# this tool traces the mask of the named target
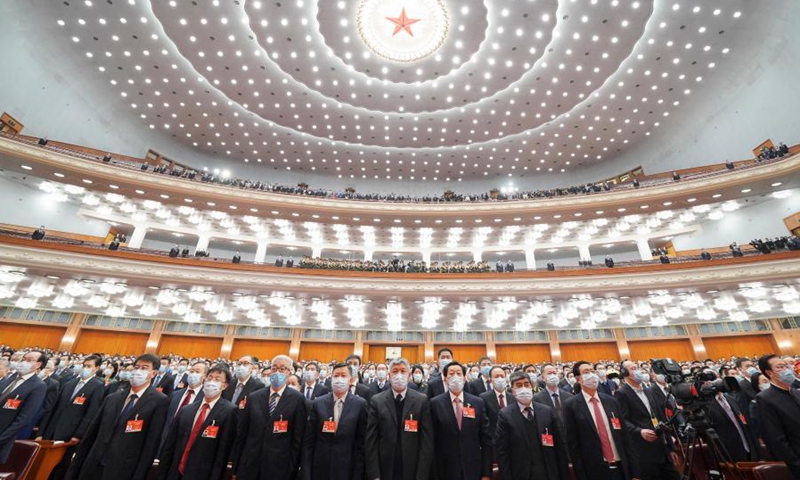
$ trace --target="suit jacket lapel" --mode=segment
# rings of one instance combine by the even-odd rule
[[[343,418],[346,418],[352,408],[353,403],[355,403],[354,398],[353,400],[354,395],[348,392],[344,399],[345,399],[342,410],[339,420],[341,422]],[[333,412],[335,402],[331,402],[331,415]],[[333,395],[331,395],[331,399],[333,400]]]
[[[279,418],[281,417],[286,407],[287,402],[288,402],[292,399],[287,396],[288,388],[287,386],[282,395],[278,399],[278,403],[274,411],[271,416],[272,419]]]
[[[450,396],[449,392],[445,395],[448,401],[444,402],[445,414],[446,418],[449,418],[448,424],[449,424],[452,431],[457,437],[460,432],[458,426],[457,420],[455,414],[452,403],[450,401]],[[463,406],[466,406],[466,398],[465,403]]]
[[[397,427],[397,422],[395,405],[393,393],[393,390],[392,393],[393,394],[385,395],[385,402],[390,413],[391,418]],[[405,412],[405,407],[408,403],[408,392],[406,395],[406,401],[404,401],[404,414]]]
[[[142,407],[142,405],[146,403],[149,399],[150,395],[155,391],[154,387],[150,386],[143,391],[140,397],[136,402],[132,410],[129,415],[128,419],[134,418],[139,412]]]
[[[412,403],[414,403],[414,397],[410,394],[411,390],[407,390],[405,398],[403,403],[402,416],[401,418],[404,420],[409,418],[409,412],[412,407]]]

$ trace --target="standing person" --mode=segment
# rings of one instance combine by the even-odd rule
[[[307,418],[306,403],[302,394],[286,385],[287,377],[293,373],[293,360],[285,355],[277,355],[271,363],[270,387],[261,389],[250,395],[243,409],[239,410],[238,430],[232,456],[234,473],[238,480],[292,480],[296,477],[299,466],[301,450]]]
[[[556,367],[551,364],[545,364],[542,369],[543,378],[545,382],[545,388],[541,391],[535,394],[533,398],[534,402],[543,404],[553,409],[555,414],[563,429],[565,424],[563,423],[562,408],[564,402],[573,396],[573,394],[559,387],[559,380]]]
[[[164,431],[161,440],[162,445],[159,449],[159,453],[169,432],[181,409],[193,403],[201,402],[203,395],[202,389],[209,367],[205,362],[196,362],[186,375],[187,379],[186,381],[187,387],[180,390],[174,391],[171,395],[164,427]]]
[[[514,397],[516,401],[500,411],[494,439],[494,450],[501,477],[505,480],[570,480],[566,439],[552,408],[545,405],[533,402],[533,393],[530,378],[525,372],[517,371],[511,375],[510,380]]]
[[[627,480],[640,477],[633,464],[628,460],[632,448],[630,438],[623,429],[621,411],[615,399],[599,391],[600,379],[596,374],[593,366],[589,362],[580,361],[573,364],[573,372],[582,390],[564,403],[564,419],[567,429],[569,451],[575,475],[578,480]]]
[[[478,364],[479,370],[478,377],[469,382],[466,390],[473,395],[478,396],[486,392],[490,392],[492,389],[492,381],[490,377],[490,371],[492,367],[492,361],[487,355],[478,359]]]
[[[310,362],[306,364],[303,374],[303,379],[302,392],[307,400],[313,400],[328,393],[328,389],[319,382],[319,364],[316,362]]]
[[[157,390],[151,383],[159,368],[159,358],[152,354],[144,354],[136,359],[130,380],[130,390],[121,390],[107,397],[93,420],[80,444],[67,474],[67,480],[145,480],[150,471],[158,449],[169,402],[168,398]]]
[[[390,386],[390,382],[388,380],[388,368],[386,364],[378,364],[375,368],[375,376],[369,384],[370,389],[373,396],[384,391],[389,390]]]
[[[0,393],[0,463],[4,463],[8,458],[18,434],[34,421],[45,401],[46,385],[36,373],[47,365],[48,358],[45,353],[37,350],[26,352],[16,366],[16,376],[8,382]]]
[[[301,476],[301,480],[363,480],[365,472],[365,441],[367,418],[367,401],[349,392],[353,377],[353,372],[349,365],[342,363],[334,366],[331,375],[331,384],[332,392],[316,399],[312,405],[304,436]]]
[[[177,480],[186,479],[221,480],[226,472],[229,456],[236,436],[237,408],[233,403],[220,397],[231,380],[231,374],[225,366],[215,365],[208,372],[201,384],[200,396],[202,400],[191,404],[180,410],[165,439],[159,462],[158,480]]]
[[[158,392],[162,393],[168,397],[171,395],[174,389],[174,376],[170,373],[169,368],[171,363],[171,359],[168,355],[160,358],[160,364],[155,377],[152,383]]]
[[[594,366],[595,372],[598,376],[600,380],[598,391],[606,395],[613,396],[617,389],[617,385],[614,381],[607,378],[607,366],[602,363],[596,363]]]
[[[431,374],[426,392],[427,397],[431,399],[439,395],[443,394],[445,390],[443,382],[441,377],[441,373],[448,364],[453,361],[453,355],[451,350],[445,347],[440,349],[437,353],[437,357],[439,365],[439,372]]]
[[[633,446],[631,456],[634,462],[638,462],[633,468],[640,473],[642,480],[679,480],[680,476],[673,463],[673,454],[670,436],[664,434],[658,435],[654,429],[659,422],[665,421],[665,412],[658,407],[658,400],[648,391],[641,386],[647,374],[635,363],[626,359],[622,364],[620,373],[624,383],[617,391],[614,397],[619,403],[623,420],[623,426],[631,439]]]
[[[488,417],[483,403],[478,397],[464,391],[465,385],[466,367],[455,361],[449,363],[442,372],[442,376],[448,387],[448,394],[438,396],[431,401],[431,415],[434,433],[434,447],[436,479],[491,480],[492,470],[489,425]]]
[[[759,369],[771,381],[771,387],[765,389],[756,396],[756,400],[762,436],[768,450],[776,460],[785,462],[792,474],[796,479],[800,478],[800,417],[797,412],[800,407],[800,393],[790,387],[795,380],[793,365],[788,364],[782,359],[776,355],[766,355],[759,359]]]
[[[229,384],[223,394],[223,398],[232,402],[241,410],[245,408],[249,395],[265,387],[263,383],[257,380],[255,377],[258,370],[257,364],[258,360],[255,356],[249,355],[243,355],[237,362],[234,369],[234,375],[238,381]]]
[[[429,400],[425,396],[407,387],[410,373],[410,365],[406,359],[394,359],[389,364],[389,370],[391,389],[374,396],[371,400],[369,409],[366,436],[366,460],[367,480],[429,480],[434,454],[433,449],[434,441]]]
[[[493,386],[492,391],[483,393],[479,397],[484,403],[489,421],[489,430],[493,438],[495,432],[499,411],[514,402],[513,396],[507,390],[508,385],[505,370],[499,366],[493,366],[490,372]]]

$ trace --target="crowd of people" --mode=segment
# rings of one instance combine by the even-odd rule
[[[766,146],[762,147],[757,158],[757,159],[762,161],[770,159],[781,158],[789,154],[789,148],[781,141],[777,147],[770,146]]]
[[[500,478],[570,480],[570,465],[576,479],[677,479],[686,426],[697,413],[669,384],[696,379],[694,394],[710,391],[705,418],[715,427],[729,461],[783,460],[795,478],[800,478],[800,358],[774,355],[682,361],[677,379],[650,362],[597,360],[560,363],[495,363],[488,357],[459,362],[448,347],[439,350],[435,361],[412,365],[403,358],[365,364],[357,354],[340,361],[294,360],[284,354],[262,361],[252,354],[234,360],[152,355],[74,354],[37,348],[0,348],[0,465],[8,458],[16,438],[73,442],[49,478],[74,480],[116,478],[143,480],[157,467],[157,479],[221,479],[230,468],[238,480],[347,479],[453,479],[486,480],[497,467]]]
[[[492,271],[489,263],[482,261],[446,261],[441,263],[432,260],[429,267],[423,260],[405,260],[395,257],[390,260],[364,260],[321,258],[314,258],[310,256],[305,256],[300,260],[299,268],[315,269],[344,270],[367,272],[429,273],[482,273]],[[508,271],[513,272],[513,263],[509,262],[505,263],[498,261],[496,267],[498,272]]]
[[[767,238],[766,240],[758,239],[752,240],[748,243],[758,251],[765,254],[787,249],[793,251],[800,250],[800,238],[793,235],[790,237],[785,236],[774,238]]]

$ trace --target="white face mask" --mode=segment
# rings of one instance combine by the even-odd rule
[[[503,377],[498,377],[494,379],[493,380],[493,385],[496,390],[502,391],[506,389],[507,385],[507,379]]]
[[[32,372],[33,370],[33,364],[30,362],[24,361],[20,361],[22,362],[18,362],[16,368],[17,372],[20,376],[24,376]]]
[[[144,385],[149,379],[149,372],[144,370],[137,369],[130,372],[130,384],[134,387],[138,387]]]
[[[345,392],[349,389],[350,385],[350,379],[343,377],[333,377],[331,380],[331,386],[334,393],[341,394]]]
[[[533,397],[533,393],[531,388],[523,387],[515,389],[514,394],[515,398],[521,403],[525,405],[530,404]]]
[[[391,377],[391,384],[394,390],[399,391],[405,390],[407,386],[408,380],[408,376],[402,373],[398,373]]]
[[[415,383],[419,384],[421,383],[423,379],[423,375],[419,373],[415,373],[414,375],[413,373],[413,380]]]
[[[568,376],[567,381],[570,385],[574,385],[576,383],[576,379],[573,377],[569,377]]]
[[[220,394],[221,390],[221,382],[211,380],[207,380],[203,386],[203,393],[206,398],[215,398]]]
[[[772,385],[769,383],[762,383],[764,384],[759,384],[759,390],[762,391],[767,390]]]
[[[592,390],[596,390],[599,384],[599,376],[594,373],[587,373],[582,375],[583,385]]]
[[[607,374],[606,371],[607,370],[597,370],[596,373],[601,380],[603,380],[605,379]]]
[[[90,368],[83,368],[81,371],[80,377],[84,380],[88,379],[94,375],[94,371]]]
[[[547,385],[554,386],[558,385],[559,381],[558,375],[554,374],[549,374],[545,376],[545,380],[547,384]]]
[[[455,376],[448,379],[448,386],[450,391],[455,394],[458,394],[462,392],[464,387],[465,381],[463,377]]]

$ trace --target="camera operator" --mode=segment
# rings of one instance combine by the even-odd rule
[[[709,425],[714,428],[722,444],[729,455],[731,460],[735,462],[750,461],[758,461],[760,458],[757,439],[753,437],[747,425],[747,420],[733,395],[719,391],[714,395],[714,401],[710,402],[707,415]],[[711,369],[704,369],[703,374],[708,378],[717,374]],[[706,380],[703,385],[711,385],[713,381]]]
[[[769,378],[772,386],[760,392],[756,398],[761,426],[762,437],[769,451],[775,459],[786,463],[794,478],[800,479],[800,416],[798,412],[800,405],[800,393],[790,387],[795,380],[793,365],[788,364],[782,359],[776,355],[766,355],[759,359],[759,367],[763,374]]]
[[[621,374],[624,384],[617,392],[614,397],[619,403],[625,429],[632,438],[633,446],[633,461],[638,463],[638,467],[642,480],[679,480],[680,476],[673,463],[674,454],[670,436],[659,427],[659,423],[665,421],[665,413],[663,409],[658,407],[659,403],[652,393],[643,389],[642,384],[646,376],[642,369],[634,362],[627,360],[622,363]]]

